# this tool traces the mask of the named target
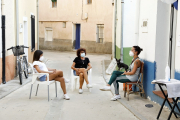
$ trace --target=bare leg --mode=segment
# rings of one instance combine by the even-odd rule
[[[66,87],[65,82],[63,77],[57,77],[56,76],[55,81],[59,81],[64,94],[68,93],[66,91]]]
[[[59,81],[62,89],[64,93],[65,95],[66,93],[66,87],[65,82],[63,77],[59,77],[59,75],[63,75],[63,72],[62,71],[58,71],[54,74],[49,74],[49,80],[51,81],[52,80]]]
[[[84,74],[84,78],[87,84],[89,84],[87,72],[85,68],[81,68],[80,67],[79,72]]]
[[[80,79],[79,83],[80,81],[80,85],[79,89],[83,89],[82,88],[84,81],[84,77],[83,73],[80,73],[79,78],[80,76]]]

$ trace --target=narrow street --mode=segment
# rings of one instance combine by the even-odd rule
[[[0,100],[0,120],[111,120],[135,120],[137,119],[133,114],[117,101],[115,102],[109,100],[113,96],[111,92],[103,92],[99,90],[105,83],[105,82],[102,76],[102,60],[106,59],[110,59],[110,55],[106,54],[90,54],[86,53],[90,60],[92,65],[92,82],[93,88],[91,94],[88,90],[84,84],[83,89],[84,90],[83,94],[79,94],[77,89],[73,91],[71,89],[71,83],[67,83],[67,88],[68,94],[71,99],[69,100],[64,100],[62,91],[58,83],[58,98],[55,97],[55,87],[53,83],[50,87],[50,100],[48,103],[47,86],[45,85],[40,85],[39,88],[38,95],[35,97],[36,85],[33,86],[32,96],[30,100],[29,97],[31,83],[26,84],[26,85]],[[49,68],[53,68],[60,69],[64,71],[64,76],[68,79],[70,79],[70,72],[73,59],[77,56],[75,52],[66,52],[48,51],[44,51],[44,57],[50,60],[46,63]]]

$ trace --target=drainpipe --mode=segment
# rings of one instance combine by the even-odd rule
[[[39,0],[37,0],[37,48],[39,51]]]
[[[115,7],[114,11],[115,9],[114,14],[114,58],[116,58],[116,34],[117,20],[117,0],[115,0]]]
[[[139,34],[139,26],[140,12],[140,0],[137,0],[136,3],[136,24],[135,28],[136,32],[135,30],[136,38],[136,43],[138,46]]]
[[[5,73],[6,69],[5,70],[6,66],[5,67],[6,63],[5,61],[6,55],[6,46],[5,42],[6,44],[5,37],[5,15],[3,15],[3,9],[4,1],[3,0],[1,1],[2,3],[2,7],[1,5],[2,9],[2,15],[1,17],[2,19],[1,18],[2,22],[1,24],[3,25],[1,25],[2,31],[1,30],[2,36],[2,83],[5,84],[6,84],[5,75],[6,71]]]
[[[124,0],[121,0],[121,54],[120,59],[121,57],[121,61],[123,64],[123,36],[124,30],[123,32],[123,27],[124,23],[123,25],[124,21]]]
[[[16,44],[19,45],[19,11],[18,0],[16,0]]]

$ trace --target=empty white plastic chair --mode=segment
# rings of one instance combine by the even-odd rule
[[[79,82],[79,76],[75,76],[73,72],[73,69],[71,69],[71,88],[73,92],[75,88],[76,89],[77,86]],[[90,85],[91,83],[92,73],[92,69],[91,68],[88,72],[88,79]],[[87,88],[89,89],[89,92],[91,92],[91,88]]]
[[[32,88],[34,84],[37,84],[36,97],[37,95],[39,84],[47,85],[48,87],[48,102],[49,100],[49,85],[53,84],[54,82],[55,84],[55,88],[56,96],[57,98],[57,84],[55,80],[49,81],[49,74],[47,73],[35,73],[34,70],[33,65],[30,63],[29,63],[33,73],[31,74],[33,74],[32,79],[30,93],[29,99],[31,99]],[[46,75],[47,77],[47,81],[40,81],[38,78],[39,75]]]

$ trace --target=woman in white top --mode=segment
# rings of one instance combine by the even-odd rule
[[[55,69],[51,69],[46,67],[46,65],[42,62],[44,58],[43,56],[43,52],[41,50],[37,50],[34,52],[33,61],[33,66],[36,73],[49,73],[49,78],[50,82],[52,80],[59,81],[62,89],[64,93],[64,99],[69,100],[70,98],[67,94],[66,90],[65,79],[64,77],[63,79],[63,71],[58,71]],[[38,76],[39,80],[41,81],[45,81],[47,80],[47,76],[45,75],[40,75],[42,76]]]
[[[119,71],[115,71],[113,72],[111,77],[108,83],[104,88],[103,88],[99,90],[105,91],[109,91],[111,90],[111,86],[112,82],[114,84],[115,92],[115,96],[112,98],[110,99],[114,101],[121,98],[119,94],[119,86],[118,82],[124,83],[129,82],[134,82],[138,80],[138,77],[140,72],[140,68],[142,63],[139,58],[138,56],[141,52],[144,49],[142,49],[138,46],[134,46],[131,48],[131,52],[130,50],[129,55],[133,57],[133,59],[129,67],[129,71],[127,72],[125,71],[124,73]]]

